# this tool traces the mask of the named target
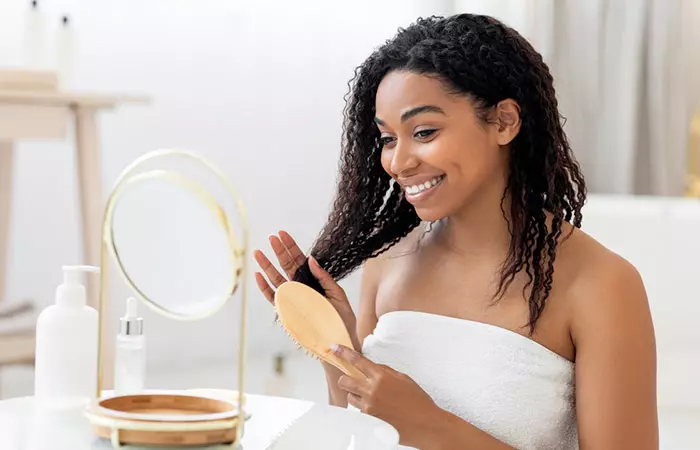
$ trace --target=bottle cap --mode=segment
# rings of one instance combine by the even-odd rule
[[[143,319],[138,316],[138,304],[136,298],[130,297],[127,301],[126,313],[124,317],[120,318],[120,334],[126,336],[138,336],[143,334]]]

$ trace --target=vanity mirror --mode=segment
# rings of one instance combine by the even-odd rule
[[[237,448],[243,432],[244,402],[245,339],[247,228],[244,208],[232,184],[214,164],[196,153],[183,150],[159,150],[140,157],[123,171],[110,194],[105,210],[102,229],[99,344],[98,361],[97,399],[87,414],[96,435],[110,439],[115,448],[124,444],[185,446],[192,445],[229,444]],[[141,394],[111,397],[103,396],[104,355],[105,321],[110,283],[110,269],[118,274],[135,296],[156,312],[168,318],[183,321],[200,320],[216,314],[230,301],[238,303],[237,307],[226,309],[237,312],[236,324],[239,328],[238,345],[238,400],[234,403],[192,394]]]

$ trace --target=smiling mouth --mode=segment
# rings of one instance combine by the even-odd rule
[[[441,175],[423,183],[404,187],[405,192],[410,195],[415,195],[431,190],[437,186],[445,179],[445,175]]]

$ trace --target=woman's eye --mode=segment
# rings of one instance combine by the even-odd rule
[[[393,143],[395,139],[394,137],[385,136],[380,138],[380,143],[381,141],[382,146],[386,146],[391,144]]]
[[[434,134],[437,130],[433,129],[424,129],[426,130],[421,130],[415,133],[415,137],[422,139],[424,139],[428,138]]]

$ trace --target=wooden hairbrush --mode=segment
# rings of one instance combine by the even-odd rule
[[[307,354],[331,364],[347,375],[357,379],[362,379],[366,378],[364,374],[352,365],[334,354],[329,348],[333,345],[343,345],[349,348],[353,348],[349,334],[344,323],[336,310],[325,297],[313,289],[301,283],[293,281],[289,281],[282,284],[275,293],[275,306],[278,316],[278,320],[284,329],[297,344],[301,348],[305,349]]]

